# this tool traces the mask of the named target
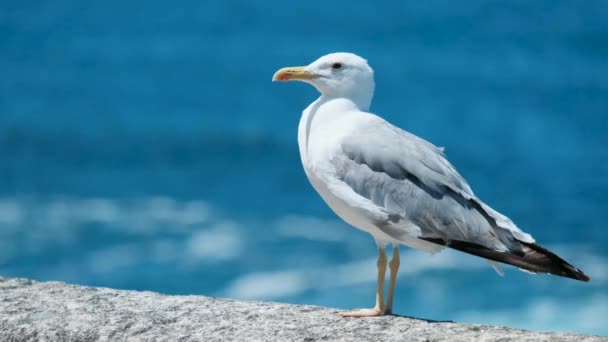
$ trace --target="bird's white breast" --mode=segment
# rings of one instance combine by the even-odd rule
[[[336,195],[336,187],[346,187],[346,185],[336,177],[335,167],[332,163],[332,159],[342,152],[341,147],[342,140],[358,126],[367,119],[366,114],[356,110],[350,110],[350,106],[339,103],[318,105],[318,99],[304,111],[299,124],[298,135],[298,142],[301,159],[305,172],[311,184],[332,210],[342,219],[355,227],[370,233],[379,241],[390,239],[377,229],[363,211],[353,208],[353,204],[347,197]],[[349,188],[343,192],[353,192]]]
[[[330,173],[334,170],[330,160],[336,155],[341,152],[341,142],[346,135],[352,130],[353,116],[357,116],[354,111],[350,111],[348,105],[335,100],[326,102],[321,98],[304,110],[299,124],[298,133],[298,142],[302,163],[309,178],[311,173],[320,176],[325,173]]]

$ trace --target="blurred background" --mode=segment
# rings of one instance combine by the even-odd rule
[[[307,64],[323,54],[338,51],[352,51],[367,58],[376,72],[377,90],[372,110],[399,126],[447,148],[447,155],[482,199],[511,218],[543,244],[582,269],[593,278],[589,284],[545,275],[531,276],[507,266],[502,279],[482,260],[453,251],[435,255],[404,249],[395,305],[398,314],[443,320],[506,325],[529,329],[608,334],[608,30],[608,3],[600,1],[398,1],[355,3],[348,1],[123,1],[85,2],[74,0],[42,1],[3,1],[0,7],[0,275],[127,289],[323,305],[345,309],[374,305],[376,249],[371,237],[340,222],[309,185],[299,161],[296,134],[300,112],[318,96],[312,86],[269,82],[279,67]]]

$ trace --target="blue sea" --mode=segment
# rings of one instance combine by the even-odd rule
[[[592,276],[590,284],[547,275],[530,275],[507,266],[505,277],[498,276],[484,260],[449,250],[433,256],[404,248],[395,301],[395,313],[414,317],[511,326],[541,331],[552,330],[608,335],[608,31],[608,3],[604,1],[387,1],[383,2],[321,1],[123,1],[85,2],[74,0],[42,1],[3,1],[0,7],[0,276],[62,281],[93,286],[319,305],[347,309],[374,305],[376,249],[372,237],[341,222],[310,187],[299,161],[296,134],[300,111],[318,96],[310,85],[271,83],[272,74],[280,67],[307,64],[327,53],[346,50],[364,56],[375,70],[377,87],[372,111],[399,126],[441,146],[478,195],[548,247]]]

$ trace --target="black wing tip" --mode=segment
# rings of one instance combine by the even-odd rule
[[[573,279],[585,282],[588,282],[592,279],[580,270],[576,269],[577,273],[576,272],[576,277],[574,278]]]
[[[565,263],[560,265],[562,272],[558,273],[548,272],[549,273],[560,276],[576,280],[586,282],[588,282],[592,279],[581,270],[565,262]]]
[[[547,249],[535,243],[529,243],[518,241],[523,245],[538,253],[547,258],[551,261],[552,265],[546,272],[552,274],[584,282],[588,282],[592,279],[581,270],[575,267],[554,253]]]
[[[474,243],[454,240],[448,241],[438,238],[422,238],[424,240],[445,246],[484,258],[512,265],[525,270],[535,273],[547,273],[580,281],[587,282],[591,280],[584,272],[568,263],[563,259],[547,249],[534,243],[528,243],[517,240],[525,249],[518,252],[499,252]]]

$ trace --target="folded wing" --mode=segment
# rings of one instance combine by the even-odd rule
[[[453,248],[489,259],[514,265],[533,272],[546,272],[576,278],[576,271],[581,272],[545,249],[535,244],[532,237],[518,228],[510,219],[494,210],[477,198],[466,181],[447,160],[442,149],[422,139],[391,125],[382,119],[372,115],[368,121],[343,140],[341,153],[333,159],[337,177],[359,195],[371,201],[387,213],[387,219],[382,222],[375,222],[376,226],[392,238],[401,241],[414,238]],[[562,270],[569,267],[570,271]],[[415,232],[417,236],[410,236]]]

